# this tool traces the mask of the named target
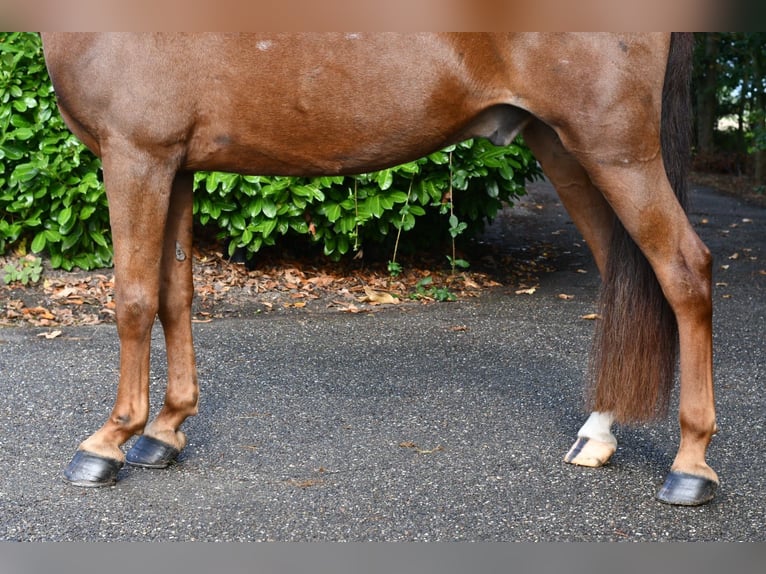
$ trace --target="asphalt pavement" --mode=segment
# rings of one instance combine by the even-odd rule
[[[599,469],[576,468],[561,461],[584,419],[582,382],[594,323],[581,317],[592,312],[599,279],[587,251],[548,186],[538,184],[518,208],[503,213],[486,236],[511,252],[542,244],[556,270],[542,275],[535,293],[517,295],[509,286],[453,303],[398,305],[356,315],[326,308],[282,309],[194,325],[202,397],[199,415],[183,425],[190,442],[175,466],[161,471],[124,467],[114,488],[80,489],[63,483],[62,471],[80,440],[101,425],[112,406],[117,376],[118,344],[114,325],[66,328],[61,336],[50,340],[37,336],[43,329],[18,327],[0,329],[0,540],[43,541],[367,541],[625,541],[672,540],[763,541],[766,537],[766,398],[766,210],[706,189],[695,190],[690,218],[715,255],[715,367],[719,432],[711,444],[708,460],[722,478],[717,498],[705,507],[680,508],[663,505],[653,498],[675,455],[678,439],[675,398],[668,421],[615,429],[620,445],[609,466]],[[153,335],[152,409],[160,408],[165,368],[160,328]]]

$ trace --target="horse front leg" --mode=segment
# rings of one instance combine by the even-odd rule
[[[178,174],[174,181],[163,250],[159,299],[159,316],[163,329],[166,344],[168,367],[168,381],[164,404],[159,414],[146,428],[144,433],[127,453],[126,459],[129,464],[149,468],[164,468],[172,463],[186,444],[186,436],[178,429],[186,418],[197,414],[198,386],[191,326],[191,307],[193,296],[192,250],[193,204],[192,192],[193,184],[192,173]]]
[[[149,379],[151,331],[159,306],[160,270],[169,197],[174,171],[146,162],[146,155],[121,141],[103,148],[103,172],[110,213],[114,252],[116,318],[120,347],[120,372],[116,398],[110,417],[100,429],[82,442],[63,474],[66,480],[77,486],[105,486],[114,484],[125,457],[120,447],[135,434],[142,433],[149,414]]]

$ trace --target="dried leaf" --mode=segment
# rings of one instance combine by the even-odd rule
[[[388,292],[376,291],[367,286],[364,286],[365,295],[359,299],[362,302],[367,302],[371,304],[399,304],[400,300],[389,293]]]
[[[57,330],[56,330],[48,332],[40,333],[36,336],[41,337],[42,337],[46,339],[52,339],[57,337],[61,335],[63,331]]]
[[[532,288],[524,289],[520,289],[515,291],[515,294],[518,295],[524,294],[531,295],[535,293],[537,288],[538,287],[530,287]]]
[[[22,311],[26,315],[31,315],[37,318],[47,320],[51,320],[56,318],[49,310],[39,306],[37,307],[30,308],[26,308]]]
[[[580,318],[586,320],[597,320],[601,319],[601,315],[597,313],[589,313],[591,314],[586,314],[581,316]]]
[[[333,302],[339,306],[339,311],[344,312],[354,313],[358,313],[362,311],[362,310],[352,303],[348,304],[345,303]]]
[[[326,287],[330,285],[335,282],[336,278],[330,275],[323,274],[316,277],[311,278],[307,280],[307,282],[317,287]]]
[[[575,298],[575,296],[573,295],[561,293],[559,295],[558,293],[558,298],[562,299],[563,300],[571,300]]]

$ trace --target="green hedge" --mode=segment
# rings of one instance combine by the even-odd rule
[[[216,172],[195,174],[195,221],[229,241],[230,254],[240,247],[251,255],[286,234],[306,238],[307,243],[319,244],[326,255],[336,260],[369,242],[380,242],[393,230],[406,231],[408,237],[450,237],[479,230],[504,205],[524,193],[525,181],[540,176],[538,165],[522,142],[499,149],[484,140],[471,140],[395,168],[353,177],[328,177],[310,178],[247,176]],[[55,99],[44,64],[39,35],[26,33],[0,33],[0,255],[10,248],[49,253],[53,267],[86,269],[111,265],[111,248],[106,201],[100,176],[100,162],[70,134],[55,108]],[[450,204],[450,178],[455,192],[454,206]]]
[[[53,266],[68,269],[78,266],[84,269],[111,265],[112,256],[106,200],[99,174],[100,163],[67,129],[56,108],[55,98],[45,66],[39,36],[27,33],[1,33],[0,38],[0,255],[12,246],[33,252],[48,251]]]

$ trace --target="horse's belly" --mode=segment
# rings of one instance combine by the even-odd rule
[[[188,169],[222,169],[277,174],[311,174],[356,173],[394,165],[423,156],[449,144],[474,136],[484,136],[505,144],[521,120],[509,105],[508,87],[492,80],[491,74],[479,81],[463,61],[472,46],[460,46],[434,35],[403,36],[395,35],[347,37],[339,38],[302,36],[255,41],[257,53],[246,59],[250,65],[212,77],[205,92],[199,94],[194,108],[201,110],[186,157]]]

